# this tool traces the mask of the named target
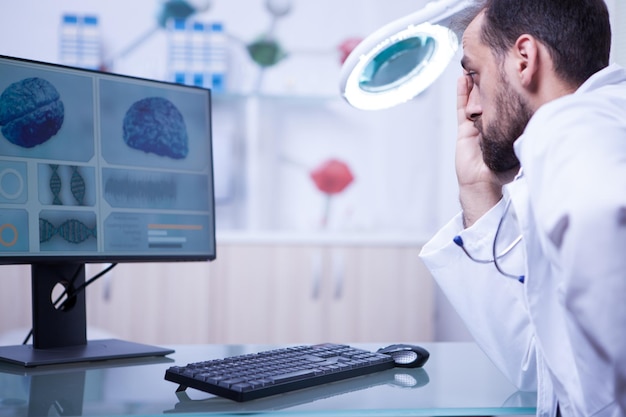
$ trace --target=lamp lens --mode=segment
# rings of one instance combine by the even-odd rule
[[[362,90],[370,92],[379,92],[393,87],[403,82],[408,78],[420,72],[424,65],[426,65],[432,56],[436,48],[436,41],[433,37],[421,35],[407,38],[397,42],[393,43],[375,56],[366,66],[363,71],[359,80],[359,85]]]

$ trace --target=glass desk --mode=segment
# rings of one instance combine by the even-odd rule
[[[256,413],[281,415],[392,416],[531,415],[535,414],[536,394],[517,391],[494,366],[474,343],[420,343],[432,354],[424,367],[416,369],[397,368],[366,376],[243,403],[239,403],[191,389],[176,394],[177,385],[163,379],[168,366],[261,351],[277,347],[266,345],[198,345],[170,346],[177,351],[168,357],[113,361],[90,364],[25,368],[8,364],[0,364],[0,416],[130,416],[238,414]],[[375,350],[384,345],[378,344],[352,344],[370,350]]]

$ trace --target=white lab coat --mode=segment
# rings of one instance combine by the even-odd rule
[[[595,74],[574,93],[544,105],[533,116],[524,133],[515,143],[515,150],[523,168],[523,175],[505,187],[503,200],[471,227],[463,230],[460,214],[444,227],[423,249],[420,255],[482,349],[520,390],[537,390],[539,416],[555,416],[557,403],[563,416],[620,416],[626,413],[626,70],[614,65]],[[516,227],[502,227],[497,241],[512,241],[522,230],[523,242],[500,261],[504,270],[525,274],[525,284],[498,273],[493,263],[482,264],[471,261],[453,241],[455,234],[461,236],[469,253],[478,259],[491,259],[495,231],[509,197],[512,203],[505,216],[517,216]]]

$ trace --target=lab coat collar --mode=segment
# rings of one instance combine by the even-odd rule
[[[597,72],[590,77],[576,90],[574,94],[580,94],[594,90],[608,84],[617,84],[622,82],[626,82],[626,69],[617,64],[612,64]]]
[[[593,91],[606,85],[610,85],[622,83],[626,83],[626,68],[623,67],[617,64],[611,64],[591,76],[572,94],[574,95],[578,95]],[[514,150],[518,158],[521,162],[521,150],[524,142],[525,134],[523,133],[514,143]],[[571,95],[567,95],[545,104],[538,109],[536,113],[541,111],[545,107],[556,105],[562,100],[567,99],[567,97]],[[533,116],[529,122],[530,124],[535,116]]]

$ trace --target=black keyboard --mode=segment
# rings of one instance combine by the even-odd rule
[[[392,368],[396,365],[390,355],[375,353],[345,345],[331,344],[297,346],[189,364],[185,366],[172,366],[165,373],[165,380],[180,384],[178,391],[184,390],[189,387],[241,402],[351,378]]]

